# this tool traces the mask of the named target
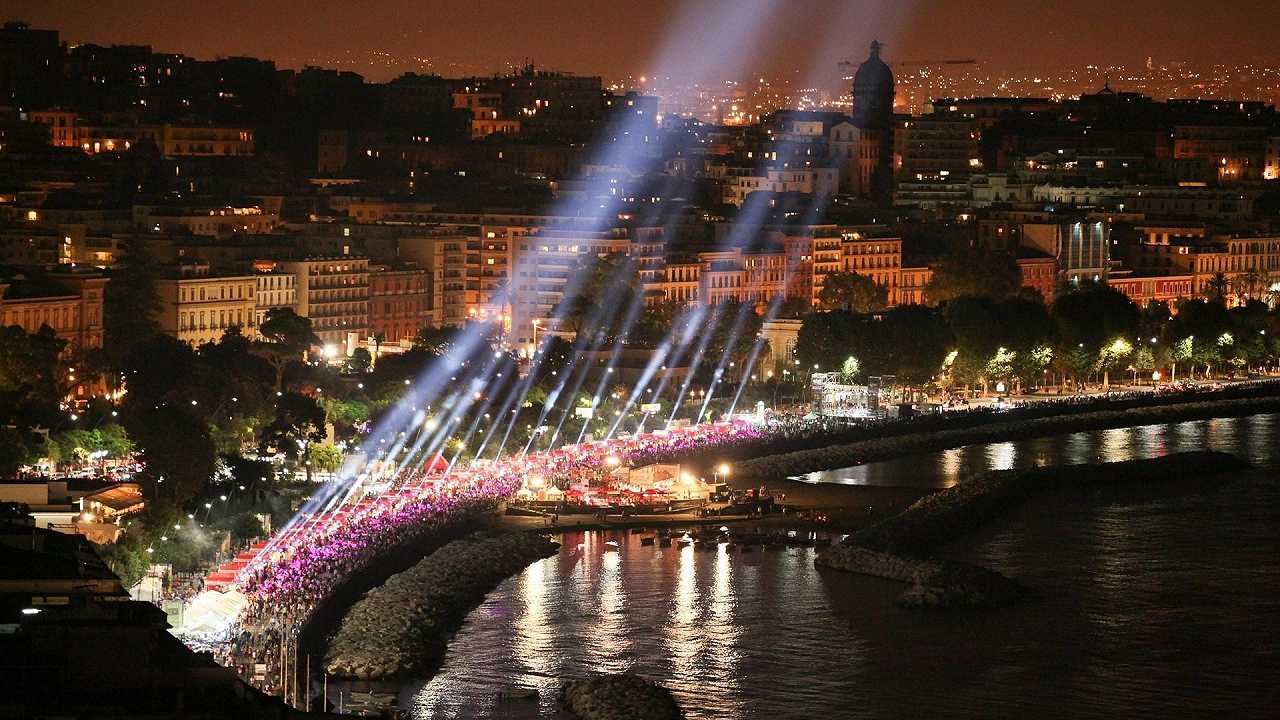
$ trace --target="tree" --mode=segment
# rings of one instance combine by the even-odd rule
[[[684,308],[683,304],[672,302],[664,302],[657,305],[645,308],[640,314],[628,335],[628,340],[637,345],[652,348],[658,346],[664,338],[676,331],[676,326],[683,314]]]
[[[368,350],[362,347],[357,347],[347,359],[345,368],[348,373],[361,374],[368,372],[372,364],[372,357]]]
[[[353,428],[369,421],[371,417],[371,407],[367,401],[354,397],[349,397],[344,399],[330,398],[323,399],[323,406],[325,410],[327,421],[336,425]]]
[[[563,379],[563,373],[568,366],[574,354],[573,344],[559,336],[554,336],[549,339],[540,343],[542,356],[541,362],[537,366],[538,379],[536,385],[546,390],[553,388]]]
[[[443,357],[452,345],[456,338],[458,332],[456,328],[440,328],[432,326],[423,326],[414,337],[413,349],[421,351],[433,357]]]
[[[260,445],[263,451],[273,448],[294,460],[306,457],[311,444],[324,440],[325,412],[313,399],[304,395],[290,392],[279,398],[275,419],[263,430]],[[311,467],[305,464],[308,482],[311,478]]]
[[[842,363],[840,367],[841,378],[843,383],[852,384],[860,373],[860,362],[853,356],[848,356]]]
[[[308,448],[306,458],[311,468],[323,472],[334,472],[340,467],[343,457],[341,451],[333,445],[328,443],[313,443]]]
[[[892,308],[885,313],[873,337],[868,341],[884,348],[885,366],[875,374],[894,374],[903,385],[918,386],[926,384],[939,373],[952,343],[952,334],[942,314],[924,306],[911,305]],[[869,347],[863,350],[864,357],[872,357]]]
[[[1169,333],[1176,343],[1185,343],[1185,348],[1180,347],[1177,359],[1189,361],[1193,366],[1204,366],[1207,375],[1211,370],[1212,366],[1226,357],[1231,342],[1225,343],[1220,342],[1225,334],[1230,334],[1233,329],[1230,314],[1223,303],[1210,300],[1197,300],[1187,299],[1178,304],[1178,314],[1169,322]]]
[[[1201,294],[1211,302],[1217,303],[1225,305],[1226,299],[1230,292],[1230,282],[1224,273],[1218,272],[1209,278],[1201,288]]]
[[[235,414],[217,420],[210,424],[210,436],[218,453],[224,455],[236,455],[243,451],[245,447],[251,445],[256,438],[256,429],[264,424],[261,418],[239,414]]]
[[[41,457],[44,445],[40,435],[25,429],[10,427],[0,426],[0,479],[11,477],[16,474],[21,467],[33,463]]]
[[[263,527],[261,521],[253,513],[247,512],[235,516],[230,525],[230,530],[232,538],[237,545],[242,545],[259,537],[263,534]]]
[[[197,377],[188,379],[187,383],[201,386],[201,407],[207,407],[207,416],[210,422],[221,426],[239,424],[235,418],[240,417],[249,425],[261,425],[259,419],[269,415],[274,397],[275,370],[271,362],[255,351],[254,343],[232,328],[216,343],[207,343],[199,348],[197,355]]]
[[[814,312],[805,318],[798,333],[795,350],[796,357],[806,368],[826,361],[830,365],[835,358],[846,357],[852,353],[852,315],[846,311]]]
[[[275,372],[275,387],[277,392],[283,391],[283,377],[285,368],[291,363],[301,361],[309,349],[320,342],[313,330],[311,319],[299,316],[291,308],[270,308],[258,330],[263,339],[254,345],[255,351],[272,365]]]
[[[826,310],[845,309],[857,313],[867,313],[885,308],[888,293],[887,288],[876,283],[869,277],[853,272],[836,272],[826,276],[818,296],[819,306]]]
[[[809,314],[813,312],[813,307],[811,303],[804,298],[797,296],[788,296],[779,307],[777,314],[777,318],[794,319],[802,319]]]
[[[36,332],[28,335],[20,326],[0,326],[0,425],[14,425],[20,428],[47,427],[61,423],[58,408],[61,395],[58,382],[59,357],[66,344],[46,325]]]
[[[1104,392],[1109,389],[1109,375],[1112,370],[1127,366],[1128,359],[1133,355],[1133,344],[1123,337],[1117,337],[1111,342],[1105,345],[1099,350],[1097,364],[1098,368],[1103,374],[1103,381],[1102,388]]]
[[[995,334],[999,326],[996,320],[995,304],[990,298],[975,296],[961,296],[950,301],[945,308],[945,316],[954,338],[954,347],[957,354],[951,368],[951,375],[954,380],[967,386],[982,384],[985,393],[989,377],[989,363],[1002,346],[1002,338]]]
[[[134,450],[134,445],[123,426],[117,423],[111,423],[101,427],[96,431],[97,437],[97,449],[105,451],[108,457],[119,458],[126,456]]]
[[[125,240],[123,257],[113,272],[104,294],[104,312],[105,348],[114,365],[118,367],[123,359],[128,356],[136,344],[146,342],[159,332],[158,316],[160,309],[160,301],[156,286],[156,264],[150,254],[143,235],[131,235]]]
[[[1255,268],[1234,277],[1233,289],[1238,300],[1242,303],[1251,300],[1263,300],[1269,294],[1272,283],[1271,277],[1265,269]]]
[[[642,291],[634,260],[618,253],[602,257],[590,254],[582,256],[561,300],[553,311],[553,315],[561,318],[560,328],[577,333],[599,330],[609,339],[617,335],[626,313],[625,309],[638,299]],[[598,317],[597,310],[603,304],[606,308],[605,317],[609,319],[593,324],[592,317]],[[589,323],[598,326],[589,329]]]
[[[925,288],[925,297],[932,303],[943,303],[964,296],[1000,298],[1016,293],[1022,285],[1021,271],[1012,255],[1003,252],[980,249],[963,249],[946,256],[934,266],[932,276]]]
[[[1138,337],[1149,342],[1153,339],[1158,339],[1165,336],[1169,322],[1172,318],[1172,313],[1167,302],[1149,301],[1141,310],[1138,323]]]
[[[213,473],[216,461],[216,452],[207,425],[180,404],[163,403],[155,407],[142,407],[127,403],[124,418],[126,428],[142,453],[145,469],[142,475],[144,495],[149,503],[176,508],[200,492]]]
[[[1140,372],[1144,373],[1149,373],[1156,368],[1156,362],[1155,353],[1150,344],[1144,344],[1138,345],[1130,361],[1128,369],[1133,373],[1133,381],[1137,384],[1137,374]]]
[[[189,403],[193,395],[204,393],[204,387],[200,382],[200,363],[195,351],[187,344],[167,335],[158,334],[134,344],[122,363],[123,375],[128,392],[125,396],[125,404],[138,409],[146,409],[167,402]]]
[[[1120,338],[1130,343],[1136,336],[1140,315],[1138,308],[1122,293],[1102,283],[1085,283],[1061,294],[1055,301],[1051,313],[1058,332],[1059,358],[1068,360],[1067,369],[1079,377],[1087,374],[1090,369],[1107,370],[1097,364],[1104,349]],[[1083,367],[1080,363],[1081,350],[1093,360]],[[1107,362],[1115,359],[1108,355]]]
[[[716,369],[716,364],[722,358],[726,359],[725,365],[726,377],[738,381],[728,369],[729,362],[738,366],[746,360],[759,337],[763,323],[762,317],[757,314],[753,303],[739,303],[732,301],[720,304],[719,310],[710,329],[711,335],[704,356],[712,362],[704,360],[703,368],[709,371]]]

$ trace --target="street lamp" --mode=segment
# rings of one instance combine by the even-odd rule
[[[726,482],[731,470],[730,466],[726,463],[723,462],[717,465],[713,474],[716,483],[719,484],[723,478]]]

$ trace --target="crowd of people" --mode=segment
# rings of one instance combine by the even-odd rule
[[[332,508],[300,515],[276,535],[240,572],[235,586],[247,599],[243,610],[227,633],[224,657],[235,666],[274,658],[281,638],[295,632],[325,597],[388,550],[438,532],[450,525],[490,510],[532,479],[562,487],[603,485],[617,468],[647,464],[681,453],[760,438],[761,429],[742,421],[689,427],[586,443],[492,461],[480,461],[460,469],[432,461],[420,468],[400,470],[386,484],[375,483]]]

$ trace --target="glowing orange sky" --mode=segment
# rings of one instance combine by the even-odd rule
[[[372,80],[382,80],[413,68],[413,56],[465,64],[465,71],[495,70],[530,57],[545,67],[615,76],[646,73],[678,16],[699,18],[696,34],[732,33],[742,15],[765,6],[765,0],[660,0],[616,2],[581,0],[358,0],[289,0],[204,0],[199,3],[163,0],[9,0],[0,10],[3,19],[23,19],[38,27],[59,29],[67,42],[134,43],[205,58],[223,55],[247,55],[273,59],[288,68],[309,62],[329,66],[348,64]],[[978,58],[999,67],[1036,68],[1064,64],[1140,62],[1149,55],[1166,60],[1280,63],[1280,45],[1274,38],[1276,3],[1265,0],[1074,0],[1070,2],[1010,0],[849,0],[786,0],[749,51],[752,72],[774,74],[832,67],[839,58],[863,58],[873,36],[888,42],[887,56],[898,59]],[[386,52],[399,62],[379,67],[366,63],[372,52]]]

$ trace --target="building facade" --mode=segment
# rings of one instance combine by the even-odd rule
[[[256,291],[257,279],[254,275],[222,276],[209,273],[208,265],[187,265],[177,269],[173,276],[157,280],[156,284],[160,305],[158,320],[161,331],[195,347],[210,342],[219,342],[227,330],[235,326],[247,338],[257,337]]]
[[[296,311],[297,301],[297,279],[296,275],[278,270],[278,262],[255,262],[255,314],[258,327],[265,321],[267,313],[273,309],[288,309]]]
[[[426,323],[430,316],[430,276],[426,270],[415,268],[398,269],[385,266],[376,266],[370,268],[369,281],[369,314],[370,336],[378,350],[411,345],[418,332]]]
[[[352,256],[329,256],[282,261],[279,268],[294,275],[296,288],[296,313],[311,319],[313,330],[324,346],[333,345],[339,354],[350,355],[369,335],[369,262],[367,258]]]
[[[21,278],[0,279],[0,324],[7,326],[18,326],[28,333],[36,333],[45,325],[67,344],[63,355],[75,357],[88,350],[100,349],[103,345],[103,304],[107,277],[92,273],[62,272],[47,274],[47,281],[38,284],[26,282]]]

